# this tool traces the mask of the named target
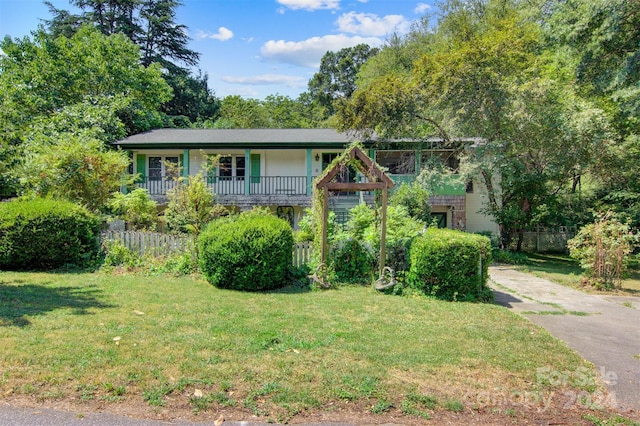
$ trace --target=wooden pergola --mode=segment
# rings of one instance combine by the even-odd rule
[[[321,263],[325,264],[328,250],[327,243],[328,201],[330,191],[335,192],[369,191],[382,190],[381,238],[380,247],[380,254],[379,271],[381,275],[385,266],[386,252],[386,221],[388,197],[388,190],[394,186],[394,182],[378,167],[379,166],[357,147],[352,147],[342,156],[342,160],[334,165],[326,173],[316,184],[316,190],[323,190],[323,209],[322,232]],[[349,163],[353,166],[367,178],[368,182],[333,182],[333,180]]]

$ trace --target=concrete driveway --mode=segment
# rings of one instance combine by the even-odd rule
[[[496,303],[508,308],[547,330],[554,336],[562,340],[585,359],[593,363],[600,373],[609,390],[612,402],[621,413],[630,412],[640,413],[640,297],[620,297],[604,295],[591,295],[503,266],[493,266],[489,268],[490,285],[494,290]]]

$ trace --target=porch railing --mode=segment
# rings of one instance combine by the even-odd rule
[[[218,195],[307,195],[307,176],[271,176],[249,177],[216,177],[206,177],[206,185],[214,193]],[[136,183],[136,187],[148,189],[150,195],[165,195],[169,189],[176,187],[176,180],[167,177],[155,178],[144,177]]]

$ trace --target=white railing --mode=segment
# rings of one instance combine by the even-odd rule
[[[206,178],[207,187],[214,193],[218,195],[307,195],[307,176],[279,176],[227,177],[220,177],[216,176]],[[176,182],[173,178],[164,177],[152,178],[146,177],[140,178],[136,184],[137,187],[147,189],[150,195],[165,195],[168,190],[176,186]]]

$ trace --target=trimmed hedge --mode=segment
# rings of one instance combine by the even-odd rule
[[[486,285],[488,278],[488,267],[491,261],[491,250],[490,241],[487,237],[453,230],[429,228],[425,234],[414,239],[410,251],[410,266],[407,281],[409,285],[424,292],[428,295],[447,300],[480,300],[485,301],[492,300],[492,293]]]
[[[289,272],[292,265],[293,239],[293,232],[288,222],[272,215],[263,215],[250,213],[214,220],[208,225],[198,238],[200,269],[210,283],[220,288],[253,291],[273,289],[285,286],[289,281]]]
[[[71,202],[48,199],[29,200],[0,203],[0,268],[11,270],[55,269],[67,265],[82,267],[88,266],[92,260],[97,258],[100,251],[99,239],[100,225],[99,218],[84,208]]]

